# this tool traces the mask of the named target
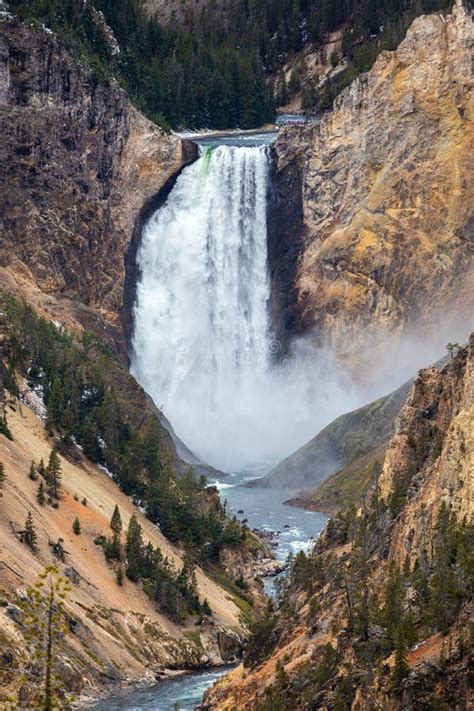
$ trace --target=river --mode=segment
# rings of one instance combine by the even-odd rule
[[[195,673],[180,675],[164,681],[157,685],[134,691],[118,693],[92,707],[100,711],[166,711],[173,710],[186,711],[194,709],[201,701],[206,690],[228,671],[229,667],[216,668]]]
[[[278,559],[285,560],[289,554],[303,550],[308,551],[314,543],[314,539],[321,531],[328,519],[325,515],[291,507],[284,504],[288,491],[269,489],[250,488],[238,485],[265,472],[266,468],[232,474],[224,482],[216,482],[223,501],[227,500],[230,512],[235,513],[240,520],[247,518],[249,527],[275,533],[275,539],[278,544],[274,551]],[[211,687],[229,668],[206,669],[206,670],[165,680],[149,688],[122,693],[103,701],[98,702],[93,708],[97,711],[188,711],[200,703],[206,690]],[[264,581],[267,594],[273,594],[273,579],[269,578]]]
[[[273,532],[278,545],[274,551],[277,558],[284,561],[290,553],[294,554],[301,550],[308,551],[314,542],[314,537],[320,533],[327,519],[325,515],[285,505],[284,501],[290,497],[288,490],[249,487],[241,486],[249,479],[254,479],[264,473],[258,470],[248,471],[241,473],[231,474],[225,482],[215,482],[220,491],[221,500],[228,501],[231,513],[236,514],[238,519],[247,519],[249,527],[268,532]]]

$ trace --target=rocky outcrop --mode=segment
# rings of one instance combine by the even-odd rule
[[[317,344],[329,344],[344,360],[363,367],[369,347],[374,356],[393,352],[397,339],[410,333],[440,345],[468,329],[474,308],[473,230],[474,226],[474,81],[471,67],[474,26],[469,11],[458,1],[450,14],[418,17],[396,51],[382,53],[369,73],[356,79],[335,101],[332,112],[321,115],[312,127],[284,127],[274,147],[276,166],[276,200],[270,240],[271,268],[277,296],[282,304],[278,332],[308,333]],[[279,258],[285,247],[272,252],[271,243],[282,243],[291,254],[290,262]],[[289,214],[285,196],[294,206],[295,215]],[[296,264],[296,274],[293,278],[291,264]]]
[[[403,476],[408,500],[403,512],[398,518],[391,536],[390,558],[401,564],[407,555],[413,560],[416,555],[432,537],[440,504],[443,500],[459,521],[471,521],[474,512],[474,333],[467,348],[461,348],[456,358],[450,361],[440,372],[433,367],[420,371],[407,400],[396,421],[396,432],[390,443],[379,483],[381,497],[387,498],[394,487],[396,480]]]
[[[268,542],[253,533],[249,533],[247,538],[246,545],[238,548],[224,548],[219,554],[219,565],[231,581],[244,591],[243,595],[248,596],[248,600],[255,609],[260,611],[266,608],[267,600],[264,594],[263,578],[273,576],[283,571],[285,566],[281,561],[277,560]]]
[[[114,81],[99,80],[87,65],[75,60],[51,32],[20,24],[3,16],[0,26],[0,110],[2,141],[2,238],[0,244],[0,262],[4,282],[11,274],[16,282],[30,284],[47,294],[76,302],[74,313],[89,329],[107,334],[105,327],[111,324],[110,336],[125,355],[121,324],[126,255],[133,232],[162,188],[193,154],[177,137],[166,134],[134,108],[126,95]]]
[[[472,614],[472,586],[464,576],[472,565],[472,525],[474,510],[474,334],[468,344],[440,370],[431,367],[419,372],[396,421],[396,431],[390,442],[382,473],[358,512],[341,513],[332,519],[309,557],[296,560],[284,591],[284,607],[265,628],[274,640],[266,647],[266,638],[258,640],[264,652],[256,662],[234,670],[208,691],[203,708],[223,710],[237,708],[250,711],[263,703],[278,709],[281,702],[295,709],[351,708],[355,711],[371,711],[382,708],[392,711],[420,711],[426,708],[470,708],[473,700],[468,681],[470,651],[468,621]],[[398,626],[401,642],[395,643],[389,624]],[[400,670],[400,656],[405,666]]]

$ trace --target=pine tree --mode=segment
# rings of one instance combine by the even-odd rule
[[[397,630],[403,617],[403,609],[402,590],[400,574],[398,569],[392,562],[390,569],[385,594],[385,602],[383,614],[387,635],[387,641],[390,648],[395,645],[397,637]]]
[[[203,615],[212,616],[212,610],[207,599],[208,598],[205,598],[201,605],[201,612]]]
[[[115,505],[115,507],[111,518],[110,525],[111,529],[118,535],[122,532],[122,521],[118,505]]]
[[[47,480],[50,485],[51,493],[56,499],[59,499],[59,489],[62,475],[60,459],[56,449],[53,449],[50,454],[48,465],[46,471],[46,476]]]
[[[46,468],[44,464],[44,460],[41,458],[37,468],[38,473],[45,479],[47,478]]]
[[[4,405],[3,407],[2,413],[0,416],[0,434],[2,434],[10,440],[13,441],[13,436],[9,427],[6,415],[6,410]]]
[[[352,560],[350,572],[354,591],[353,597],[354,601],[354,625],[356,633],[360,635],[364,641],[368,641],[369,637],[370,617],[370,607],[369,603],[370,595],[369,585],[370,581],[369,552],[369,535],[367,515],[364,513],[357,521]]]
[[[282,691],[286,690],[289,686],[290,680],[289,676],[284,667],[283,662],[280,657],[277,662],[276,669],[276,684],[279,690]]]
[[[42,481],[40,481],[38,488],[37,494],[36,498],[39,505],[43,506],[45,504],[45,500],[44,485]]]
[[[310,628],[314,631],[316,629],[318,621],[321,611],[321,609],[316,597],[312,596],[309,602],[309,608],[307,618],[307,623]]]
[[[72,525],[72,529],[75,535],[80,535],[81,531],[81,525],[79,520],[77,516],[74,520]]]
[[[403,680],[405,679],[409,672],[409,667],[407,661],[407,647],[402,624],[399,624],[397,629],[395,651],[395,662],[392,677],[392,688],[396,693],[400,692]]]
[[[411,608],[409,608],[404,618],[403,623],[403,630],[405,641],[409,649],[416,643],[418,636],[413,612]]]
[[[435,626],[444,633],[447,632],[456,614],[462,597],[453,568],[453,564],[457,556],[457,546],[456,521],[443,500],[440,508],[435,529],[433,563],[433,574],[430,581],[430,612]]]
[[[119,561],[122,560],[122,547],[118,533],[114,533],[112,537],[108,539],[104,547],[104,553],[107,559],[111,560],[115,560]]]
[[[124,578],[123,566],[120,564],[118,567],[116,572],[116,576],[117,582],[119,586],[123,586]]]
[[[4,496],[3,495],[3,490],[6,479],[6,475],[4,466],[2,462],[0,462],[0,497]]]
[[[15,372],[15,368],[14,361],[10,360],[7,368],[4,372],[4,388],[8,390],[14,397],[18,397],[19,393],[19,389],[16,380]]]
[[[51,542],[50,545],[52,547],[53,553],[60,561],[65,562],[65,555],[66,553],[63,544],[64,542],[62,538],[58,538],[57,542]]]
[[[25,523],[25,527],[22,533],[22,542],[26,544],[33,552],[36,551],[37,545],[37,536],[31,512],[29,512],[26,519]]]
[[[113,535],[111,539],[108,539],[104,548],[104,552],[107,558],[111,560],[122,560],[122,547],[120,537],[120,533],[122,529],[122,522],[120,512],[118,507],[116,504],[111,518],[110,525],[113,531]]]
[[[27,598],[19,603],[24,613],[24,633],[31,651],[29,658],[32,672],[31,678],[40,680],[41,690],[37,708],[47,711],[62,707],[57,693],[63,686],[62,679],[55,673],[56,667],[62,658],[61,650],[68,630],[64,605],[67,594],[71,588],[68,580],[59,576],[58,569],[50,565],[40,576],[34,587],[29,589]]]
[[[52,383],[47,402],[47,425],[49,429],[60,427],[64,404],[64,393],[63,386],[59,378],[55,377]]]
[[[143,559],[143,547],[142,530],[135,514],[132,514],[127,532],[126,545],[126,553],[127,565],[126,572],[128,578],[134,581],[139,580],[141,574]]]
[[[38,476],[36,470],[36,466],[34,462],[35,461],[32,461],[30,466],[29,473],[29,477],[32,481],[36,481],[38,478]]]

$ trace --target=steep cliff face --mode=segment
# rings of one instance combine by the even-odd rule
[[[205,708],[227,709],[284,708],[313,709],[349,708],[359,711],[381,709],[469,708],[473,698],[467,684],[470,642],[468,620],[472,612],[472,545],[474,505],[474,335],[469,342],[441,371],[431,368],[420,372],[397,419],[396,432],[390,443],[382,472],[358,513],[341,513],[331,520],[308,559],[301,553],[292,565],[276,618],[258,633],[246,668],[241,666],[224,678],[207,694]]]
[[[443,340],[446,332],[456,333],[457,324],[470,321],[474,305],[473,228],[474,145],[472,51],[474,28],[470,13],[458,2],[450,14],[418,17],[396,51],[382,53],[369,73],[358,78],[335,101],[333,110],[321,116],[313,127],[283,129],[275,145],[277,195],[272,240],[286,243],[288,250],[297,250],[295,279],[284,261],[272,257],[272,272],[276,293],[286,295],[280,314],[280,332],[309,333],[315,341],[329,343],[339,355],[360,356],[370,347],[393,345],[396,338],[416,329],[417,337]],[[287,224],[287,202],[302,206],[303,219]]]
[[[112,332],[124,352],[120,326],[126,254],[133,231],[140,219],[140,212],[190,156],[179,139],[165,134],[136,110],[117,84],[98,80],[88,67],[73,59],[52,33],[3,19],[0,25],[0,98],[2,145],[2,238],[0,248],[0,262],[4,283],[10,275],[25,290],[39,288],[41,292],[81,302],[90,308],[90,312],[72,304],[71,309],[90,329],[95,327],[93,315],[98,315],[115,328]]]

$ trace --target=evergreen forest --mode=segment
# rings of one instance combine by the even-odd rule
[[[380,50],[396,48],[415,16],[449,8],[451,0],[242,0],[220,4],[211,0],[199,14],[188,11],[179,23],[162,25],[146,14],[140,0],[10,0],[10,6],[20,19],[34,21],[56,32],[69,48],[79,56],[87,58],[97,80],[117,79],[143,113],[165,128],[254,128],[274,119],[276,108],[288,100],[289,92],[302,91],[304,109],[312,113],[331,108],[333,99],[358,73],[369,70]],[[342,31],[342,57],[330,57],[335,66],[344,58],[341,68],[321,87],[312,86],[296,69],[289,88],[282,72],[283,66],[294,59],[299,51],[310,43],[316,48],[323,45],[333,30]],[[112,29],[118,47],[103,21]]]

